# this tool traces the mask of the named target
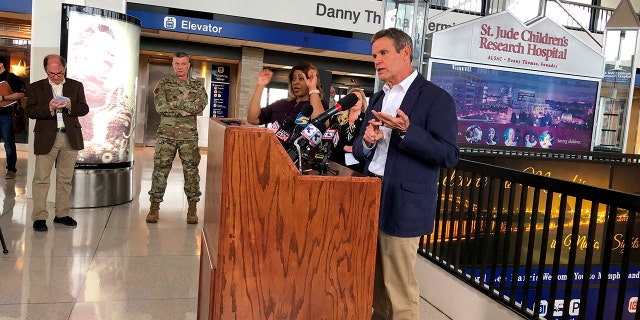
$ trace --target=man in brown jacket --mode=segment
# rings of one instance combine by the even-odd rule
[[[29,118],[36,120],[34,131],[34,152],[36,156],[35,170],[32,184],[33,196],[33,207],[32,216],[34,231],[47,231],[46,221],[48,214],[46,207],[46,201],[50,183],[50,176],[53,165],[56,164],[56,180],[55,217],[53,222],[75,227],[77,223],[73,218],[69,216],[71,184],[78,151],[84,148],[81,126],[78,117],[88,114],[90,108],[86,102],[83,84],[75,80],[65,78],[66,66],[66,60],[58,55],[51,54],[44,57],[44,66],[47,78],[32,83],[27,89],[27,101],[26,112]]]

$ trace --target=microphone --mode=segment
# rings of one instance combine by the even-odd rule
[[[313,112],[313,107],[307,102],[302,108],[300,113],[298,115],[295,120],[296,125],[290,135],[289,141],[294,141],[300,136],[300,132],[308,125],[310,116]]]
[[[322,138],[322,140],[326,140],[325,144],[329,145],[326,147],[328,148],[331,146],[330,150],[336,147],[340,139],[337,127],[339,127],[336,125],[331,127],[325,132],[325,133]],[[330,142],[331,144],[328,143]]]
[[[310,147],[315,147],[321,144],[322,142],[323,131],[325,130],[326,126],[319,124],[317,125],[309,124],[306,128],[302,130],[301,135],[306,138],[309,142]]]
[[[298,115],[295,120],[295,124],[302,127],[303,128],[305,128],[309,122],[309,119],[313,112],[313,106],[312,106],[308,103],[307,103],[301,108],[301,112]]]
[[[322,138],[323,132],[326,127],[322,122],[316,125],[312,124],[308,124],[307,127],[302,130],[299,137],[293,140],[293,145],[287,151],[287,153],[294,162],[298,161],[300,165],[304,159],[308,154],[311,148],[318,146],[322,143]]]
[[[289,129],[294,126],[295,122],[290,116],[284,120],[282,126],[277,120],[267,126],[267,127],[271,129],[283,145],[289,141],[291,134],[289,133]]]
[[[319,173],[324,174],[328,171],[328,163],[331,156],[333,150],[337,145],[339,141],[339,134],[337,129],[339,125],[334,124],[323,134],[322,139],[323,142],[319,152],[315,154],[312,164],[312,168],[318,171]]]
[[[327,110],[312,120],[311,123],[315,125],[321,122],[323,123],[337,113],[343,111],[348,110],[355,105],[359,101],[358,97],[354,93],[350,93],[338,101],[335,106]]]

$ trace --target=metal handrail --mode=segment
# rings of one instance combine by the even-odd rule
[[[583,31],[601,48],[603,47],[603,44],[595,38],[591,31],[583,26],[562,4],[564,2],[557,0],[549,0],[557,4],[580,28]]]
[[[577,319],[621,319],[630,301],[629,297],[637,297],[640,290],[640,248],[630,243],[640,230],[640,196],[628,193],[581,184],[462,159],[455,168],[442,170],[438,188],[438,203],[433,234],[422,237],[419,254],[471,286],[529,319],[554,318],[554,311],[562,313],[563,319],[577,315]],[[626,247],[619,244],[628,239]]]

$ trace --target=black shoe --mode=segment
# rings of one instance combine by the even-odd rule
[[[35,231],[45,232],[48,231],[48,228],[46,224],[46,220],[35,220],[33,223],[33,227]]]
[[[55,223],[61,223],[67,226],[71,226],[73,227],[77,226],[77,222],[72,218],[70,216],[67,216],[63,217],[55,217],[53,221]]]

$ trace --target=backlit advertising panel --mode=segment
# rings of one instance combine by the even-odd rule
[[[90,110],[86,116],[79,118],[82,128],[85,148],[78,153],[76,168],[114,168],[131,166],[133,161],[136,83],[138,71],[139,37],[140,33],[139,20],[130,16],[106,10],[82,6],[63,5],[63,16],[61,54],[67,58],[67,77],[77,80],[83,83],[87,100]]]
[[[429,63],[429,80],[449,92],[455,101],[459,123],[458,142],[462,144],[491,145],[506,147],[520,147],[565,150],[590,151],[592,132],[599,82],[591,78],[579,77],[563,77],[547,73],[485,66],[477,64],[442,61],[431,59]]]

